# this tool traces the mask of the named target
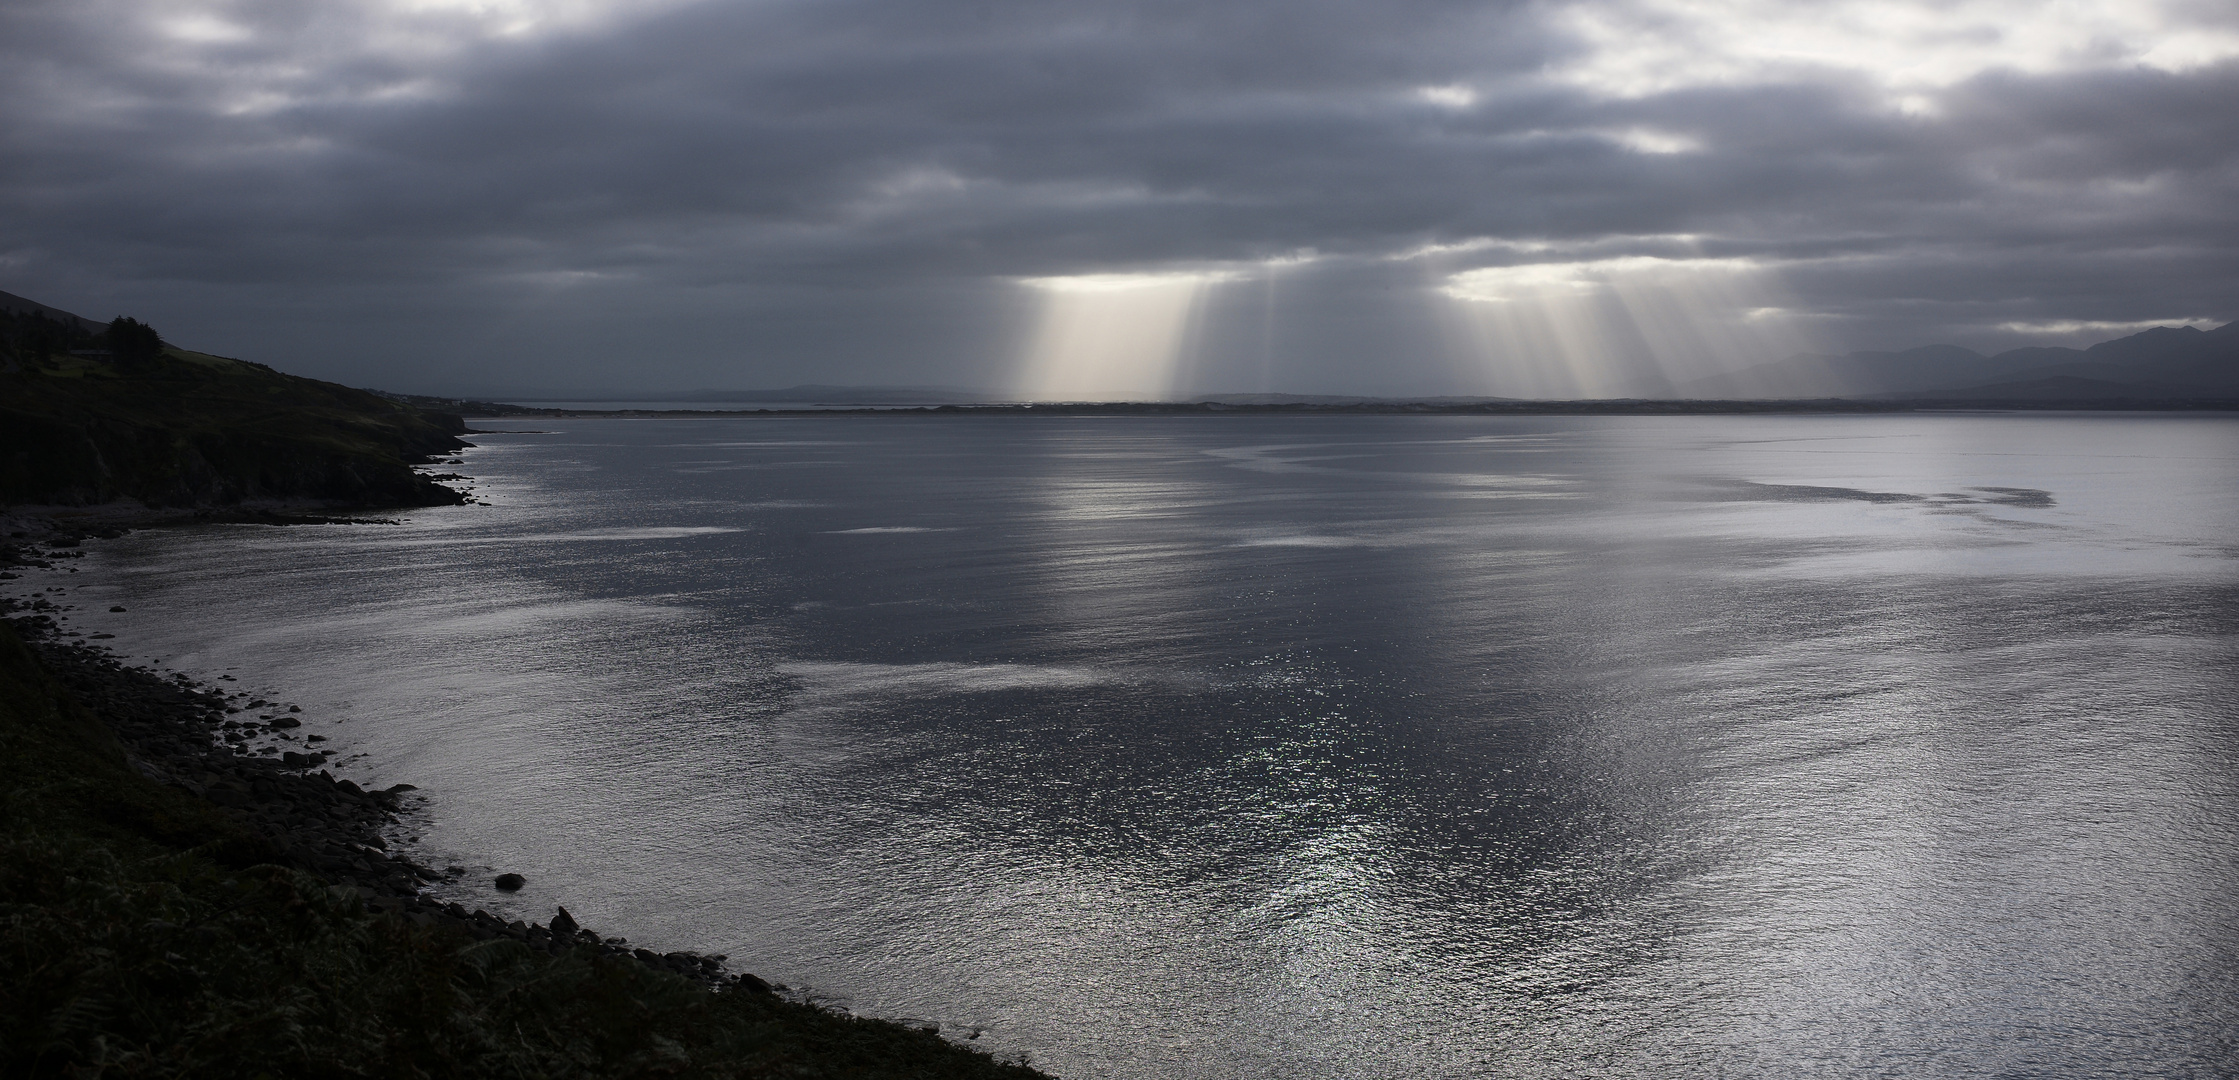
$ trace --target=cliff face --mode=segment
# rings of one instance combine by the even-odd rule
[[[134,361],[66,355],[19,359],[0,371],[0,504],[92,505],[129,497],[157,507],[219,506],[266,500],[372,507],[457,504],[464,496],[415,472],[412,465],[462,447],[463,420],[339,385],[286,375],[260,365],[167,347],[159,356]]]

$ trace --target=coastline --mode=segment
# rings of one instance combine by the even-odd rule
[[[206,822],[158,838],[229,866],[280,871],[318,881],[341,915],[404,930],[457,951],[507,945],[576,970],[640,970],[651,979],[681,979],[698,993],[749,1005],[757,1015],[775,1011],[785,1025],[838,1028],[812,1033],[809,1076],[830,1047],[863,1042],[906,1065],[891,1075],[1042,1075],[939,1035],[939,1026],[858,1017],[811,1003],[801,994],[730,966],[728,956],[681,949],[660,953],[579,925],[563,906],[541,921],[510,920],[476,904],[442,901],[426,893],[430,885],[465,886],[463,867],[431,868],[382,833],[418,801],[408,781],[369,790],[324,768],[338,751],[323,736],[300,733],[299,707],[232,688],[230,674],[208,682],[136,664],[100,644],[108,635],[70,629],[72,561],[83,556],[85,543],[142,528],[224,520],[278,525],[382,520],[331,516],[338,508],[304,505],[195,512],[153,511],[130,506],[0,509],[0,585],[9,595],[35,589],[26,599],[0,594],[0,652],[58,686],[67,708],[82,708],[131,774]],[[866,1061],[829,1075],[858,1075]]]
[[[66,630],[62,606],[42,596],[28,604],[0,596],[0,616],[76,699],[93,710],[123,746],[129,767],[151,781],[183,790],[212,804],[270,850],[271,862],[321,875],[350,890],[371,910],[396,913],[423,927],[445,923],[480,941],[504,937],[553,954],[579,947],[720,985],[763,992],[781,990],[747,972],[727,973],[723,957],[684,951],[657,954],[577,925],[562,907],[547,924],[504,920],[486,910],[422,897],[423,885],[462,878],[463,868],[431,869],[403,851],[392,851],[383,833],[419,789],[408,782],[369,790],[322,768],[338,753],[298,739],[300,707],[177,674],[167,677]],[[7,561],[11,575],[19,567],[55,569],[51,562],[80,554],[68,547],[24,557],[18,548]]]

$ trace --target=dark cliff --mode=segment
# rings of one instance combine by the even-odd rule
[[[281,373],[260,365],[167,347],[150,357],[19,352],[0,363],[0,504],[90,505],[129,498],[157,507],[229,506],[246,502],[307,502],[365,507],[457,504],[464,498],[411,467],[462,446],[463,421],[359,390]]]

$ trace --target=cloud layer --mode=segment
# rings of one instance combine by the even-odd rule
[[[2239,12],[2222,3],[1827,2],[1721,0],[1501,3],[732,2],[557,0],[26,0],[0,14],[0,287],[99,318],[133,312],[181,341],[355,384],[442,391],[875,382],[1024,388],[1069,386],[1058,346],[1107,325],[1157,326],[1139,345],[1069,345],[1106,373],[1130,347],[1145,352],[1128,394],[1214,389],[1400,393],[1621,392],[1645,373],[1688,376],[1798,349],[2090,342],[2137,324],[2232,318],[2239,275]],[[1108,284],[1134,281],[1188,300],[1172,310]]]

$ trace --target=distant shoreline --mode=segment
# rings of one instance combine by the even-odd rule
[[[1891,402],[1842,399],[1741,401],[1699,400],[1614,399],[1565,401],[1527,401],[1457,404],[1357,403],[1258,403],[1254,404],[1137,402],[887,406],[841,406],[789,409],[621,409],[607,410],[544,408],[478,401],[454,402],[468,419],[547,418],[693,418],[879,416],[1155,416],[1294,415],[1610,416],[1731,415],[1873,415],[1963,412],[2113,412],[2198,413],[2239,412],[2239,399],[2100,400],[2050,401],[1943,399]]]

